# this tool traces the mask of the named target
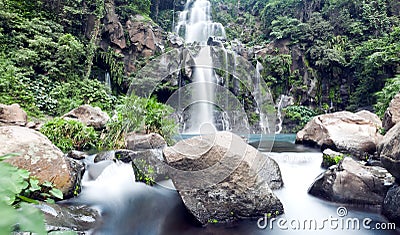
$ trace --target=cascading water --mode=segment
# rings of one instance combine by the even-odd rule
[[[108,72],[106,72],[105,77],[105,83],[106,87],[109,87],[111,91],[112,89],[112,87],[110,73]]]
[[[218,38],[226,38],[224,27],[219,23],[212,22],[211,17],[211,5],[209,1],[205,0],[187,0],[184,11],[181,12],[179,16],[179,21],[175,29],[176,33],[184,37],[187,44],[188,43],[198,43],[203,46],[199,53],[195,59],[195,65],[201,65],[201,67],[195,66],[192,77],[192,81],[197,84],[192,92],[192,97],[196,102],[190,109],[190,116],[187,124],[186,122],[184,132],[189,133],[200,133],[200,129],[205,123],[208,127],[212,126],[214,130],[216,129],[213,104],[215,95],[211,85],[210,84],[216,84],[216,77],[213,69],[213,64],[211,54],[210,47],[206,47],[208,39],[211,37]]]
[[[277,105],[277,121],[276,132],[274,133],[278,134],[281,133],[282,129],[283,129],[282,124],[283,124],[282,111],[282,107],[283,99],[286,97],[283,95],[282,94]]]

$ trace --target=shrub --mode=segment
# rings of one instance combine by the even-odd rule
[[[54,144],[64,152],[72,150],[88,150],[96,146],[98,142],[99,138],[93,127],[88,127],[82,123],[76,120],[67,120],[59,118],[56,118],[47,122],[46,122],[40,130],[40,132],[47,136]]]
[[[392,78],[387,80],[383,89],[375,94],[377,98],[377,103],[374,107],[376,112],[378,116],[383,117],[385,112],[394,96],[400,92],[400,74]]]
[[[285,118],[287,118],[293,121],[299,122],[298,123],[300,128],[304,127],[310,119],[316,115],[315,111],[314,111],[307,107],[303,106],[289,106],[285,108],[284,107],[283,111],[285,114]]]
[[[177,126],[175,122],[171,117],[173,110],[170,106],[157,102],[155,98],[145,99],[147,98],[141,98],[133,95],[125,98],[124,104],[117,106],[116,114],[107,125],[106,132],[104,132],[102,136],[103,142],[103,147],[108,148],[119,148],[124,147],[124,135],[129,132],[143,132],[148,133],[152,132],[161,134],[170,144],[172,142],[172,138],[177,132]]]

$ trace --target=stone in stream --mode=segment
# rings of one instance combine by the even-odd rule
[[[88,126],[92,126],[94,129],[99,130],[106,128],[106,124],[110,119],[109,115],[105,112],[104,112],[98,107],[93,107],[89,105],[83,105],[78,107],[63,115],[62,118],[67,119],[74,119],[78,120]]]
[[[325,168],[325,169],[333,165],[335,165],[339,163],[344,157],[344,154],[334,151],[330,149],[325,149],[323,152],[323,161],[321,165],[321,167]]]
[[[300,131],[296,134],[296,143],[321,147],[323,150],[327,148],[344,153],[352,154],[360,159],[364,159],[368,155],[373,155],[376,151],[377,145],[382,138],[382,137],[379,133],[379,123],[376,123],[375,118],[371,120],[372,114],[367,116],[364,111],[361,116],[347,111],[321,115],[315,117]]]
[[[398,227],[400,224],[400,188],[397,184],[391,188],[388,191],[383,203],[382,210],[382,214],[386,216],[390,221],[395,222]]]
[[[400,179],[400,123],[398,123],[388,131],[381,142],[378,147],[378,153],[380,157],[383,166],[399,181]]]
[[[131,132],[132,133],[128,133],[125,137],[126,148],[130,150],[137,151],[147,150],[152,149],[160,149],[164,148],[167,144],[163,137],[157,133],[143,134]]]
[[[388,189],[394,182],[394,180],[390,173],[384,168],[373,166],[368,167],[363,165],[349,157],[345,157],[339,164],[331,167],[319,176],[312,185],[309,190],[310,194],[320,198],[335,202],[354,204],[371,205],[381,205]]]
[[[398,123],[400,122],[400,93],[394,97],[390,103],[390,104],[384,115],[383,121],[383,128],[387,131],[388,131],[394,126]]]
[[[83,165],[73,159],[65,157],[62,151],[52,144],[48,138],[42,134],[34,130],[28,128],[13,126],[7,126],[3,127],[0,127],[0,156],[7,154],[15,153],[19,155],[5,160],[5,161],[17,167],[30,171],[32,176],[37,177],[40,181],[42,183],[46,181],[52,182],[56,187],[62,191],[65,197],[71,197],[80,179],[83,169]]]
[[[201,224],[206,224],[210,222],[227,222],[242,218],[256,218],[268,213],[275,215],[283,213],[283,205],[270,189],[279,189],[283,184],[279,167],[275,161],[268,157],[263,155],[254,148],[246,143],[241,137],[229,132],[218,132],[214,135],[204,135],[181,141],[171,147],[167,147],[163,151],[166,162],[176,170],[169,173],[185,205]]]

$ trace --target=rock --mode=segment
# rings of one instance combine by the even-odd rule
[[[51,182],[62,191],[65,197],[73,196],[73,192],[80,179],[83,167],[82,165],[72,159],[64,157],[64,153],[51,143],[45,136],[38,132],[28,128],[13,126],[7,126],[5,127],[0,127],[0,143],[2,143],[0,147],[0,156],[11,153],[17,153],[20,155],[6,160],[5,161],[17,167],[30,171],[32,176],[37,177],[42,184],[45,180]]]
[[[375,114],[369,111],[366,110],[362,110],[356,113],[355,114],[361,117],[370,121],[375,124],[378,128],[381,128],[382,126],[382,122],[379,117]]]
[[[104,112],[98,107],[93,107],[89,105],[83,105],[79,107],[72,110],[66,114],[63,115],[62,118],[69,119],[74,119],[78,120],[88,126],[93,126],[96,130],[100,130],[105,128],[107,123],[110,119],[109,115],[105,112]]]
[[[400,122],[400,93],[394,97],[390,103],[390,104],[384,115],[383,122],[383,128],[387,131],[391,129],[394,125]]]
[[[8,105],[0,104],[0,123],[11,124],[13,124],[21,126],[25,126],[27,122],[27,113],[17,104]]]
[[[168,41],[168,45],[171,47],[176,48],[182,48],[180,47],[184,46],[184,39],[178,36],[177,34],[173,33],[168,33],[168,38],[167,36]]]
[[[70,158],[77,160],[81,160],[86,158],[89,156],[84,152],[79,151],[73,150],[67,153],[67,157]]]
[[[152,149],[150,150],[133,152],[130,156],[132,160],[135,174],[136,181],[140,181],[146,183],[146,179],[152,183],[161,181],[169,179],[169,169],[165,162],[163,158],[162,150],[158,149]]]
[[[125,49],[127,45],[126,44],[126,40],[124,36],[124,30],[122,25],[119,21],[118,16],[115,12],[115,5],[114,1],[105,1],[104,6],[105,4],[106,13],[107,13],[104,19],[104,25],[103,34],[108,33],[111,44],[112,43],[117,46],[121,49]]]
[[[382,137],[379,133],[379,129],[373,122],[358,115],[345,111],[321,115],[315,117],[300,131],[296,134],[296,143],[314,146],[319,146],[323,149],[330,148],[333,150],[355,155],[361,159],[363,159],[366,154],[374,154],[377,145]]]
[[[128,133],[125,137],[126,148],[130,150],[137,151],[152,149],[159,149],[163,148],[167,145],[165,140],[164,139],[161,135],[155,133],[145,134],[134,133],[132,132],[133,133]]]
[[[396,223],[398,227],[400,223],[400,188],[397,184],[391,188],[388,191],[383,203],[382,210],[382,214],[386,216],[390,221]]]
[[[40,204],[35,206],[43,212],[45,219],[46,228],[48,232],[53,231],[71,231],[82,232],[90,234],[89,230],[90,231],[95,229],[99,226],[101,222],[101,218],[99,214],[96,210],[89,207],[83,205],[79,205],[75,206],[74,205],[58,204],[50,204],[42,202]]]
[[[400,180],[400,123],[398,123],[387,132],[383,139],[380,143],[378,147],[378,153],[383,166],[398,180]]]
[[[96,163],[102,161],[109,160],[116,161],[114,160],[119,160],[126,163],[131,161],[131,155],[136,152],[130,150],[124,149],[120,149],[118,150],[114,150],[103,152],[96,154],[94,161]]]
[[[337,152],[334,151],[330,149],[325,149],[323,152],[323,161],[321,165],[321,167],[325,168],[329,168],[330,166],[338,164],[343,158],[344,156],[344,154]]]
[[[145,21],[145,20],[142,16],[138,15],[136,15],[134,19],[135,20],[128,20],[126,23],[126,28],[127,28],[130,39],[130,40],[137,48],[139,52],[142,52],[145,48],[149,49],[154,52],[156,51],[156,45],[158,41],[154,33],[153,27],[152,27],[150,23]]]
[[[386,169],[379,167],[366,167],[349,157],[345,157],[339,164],[331,167],[319,176],[317,178],[309,190],[310,194],[320,198],[335,202],[344,203],[349,203],[369,205],[381,205],[388,189],[394,182],[393,177],[388,173]]]
[[[163,151],[166,162],[176,170],[169,173],[185,205],[200,223],[205,224],[211,221],[226,222],[235,220],[239,218],[248,218],[259,217],[267,213],[275,215],[283,213],[283,207],[280,201],[273,193],[271,189],[279,188],[283,185],[279,166],[271,158],[264,156],[254,148],[246,143],[241,137],[228,132],[219,132],[215,135],[201,136],[181,141],[171,147],[167,147]]]

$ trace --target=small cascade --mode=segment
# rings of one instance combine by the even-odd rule
[[[260,86],[259,88],[261,81],[261,71],[263,68],[262,64],[258,61],[257,62],[256,67],[255,82],[254,80],[255,88],[255,96],[256,102],[263,100],[261,99]],[[264,121],[268,119],[267,118],[264,113],[260,112],[260,110],[257,110],[258,115],[259,113],[260,119],[259,125],[261,129],[262,134],[263,133],[271,133],[270,126],[269,128],[268,121],[266,122]]]
[[[111,91],[112,91],[112,87],[110,73],[107,71],[105,74],[105,82],[106,88],[107,86],[110,90]]]
[[[276,106],[277,112],[277,119],[276,132],[274,133],[279,134],[280,134],[282,130],[283,127],[282,126],[283,123],[282,112],[281,113],[283,106],[282,108],[283,102],[283,101],[285,97],[284,95],[281,95],[278,103]]]

